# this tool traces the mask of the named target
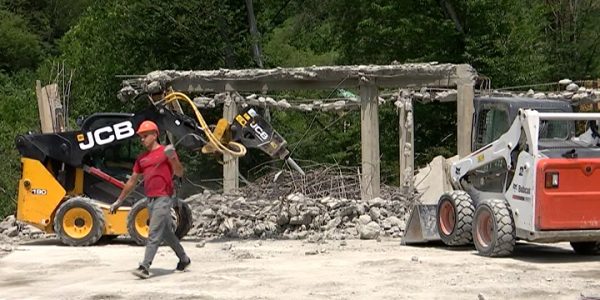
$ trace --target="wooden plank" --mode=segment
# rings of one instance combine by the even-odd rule
[[[43,89],[39,80],[36,80],[36,94],[37,98],[41,132],[44,133],[52,133],[54,132],[53,128],[53,124],[51,111],[50,106],[47,95],[44,89]]]
[[[64,117],[63,109],[61,101],[57,84],[51,84],[43,87],[42,92],[47,99],[50,109],[50,114],[52,118],[53,130],[55,132],[61,132],[65,131],[65,123],[66,121]]]
[[[238,192],[239,188],[239,159],[227,154],[224,154],[223,157],[224,162],[223,167],[223,186],[225,194],[233,194]],[[223,117],[231,124],[238,112],[236,103],[232,99],[231,95],[228,95],[223,107]]]
[[[360,86],[361,110],[361,152],[362,160],[361,197],[362,200],[369,200],[380,196],[380,166],[378,109],[378,90],[376,85],[366,83]]]
[[[471,153],[471,139],[472,121],[474,110],[473,101],[474,97],[473,82],[464,82],[466,83],[459,84],[457,88],[457,151],[460,158],[464,157]]]

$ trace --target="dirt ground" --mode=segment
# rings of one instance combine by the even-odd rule
[[[142,257],[144,248],[135,246],[126,240],[117,240],[109,245],[76,248],[59,245],[55,240],[44,240],[18,246],[16,250],[0,259],[0,299],[297,299],[586,299],[581,296],[600,296],[600,258],[573,255],[568,244],[537,245],[520,243],[512,258],[491,259],[478,256],[472,248],[450,249],[441,246],[429,247],[401,246],[398,239],[378,241],[355,240],[341,241],[328,241],[323,244],[284,240],[211,241],[200,247],[201,243],[189,240],[183,243],[193,261],[188,272],[173,273],[177,260],[170,249],[162,246],[150,271],[155,275],[147,280],[139,280],[130,274]]]

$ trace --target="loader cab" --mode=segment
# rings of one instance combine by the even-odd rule
[[[473,152],[495,141],[507,131],[517,116],[519,109],[525,108],[532,109],[542,112],[573,112],[570,103],[561,100],[539,99],[520,97],[501,97],[488,96],[484,97],[475,97],[474,102],[474,113],[473,117],[471,146]],[[498,159],[472,171],[468,175],[469,182],[474,190],[469,194],[480,192],[503,193],[506,187],[507,183],[511,181],[515,170],[508,170],[504,159]],[[558,125],[551,121],[540,124],[540,138],[565,138],[570,134],[572,128]],[[520,149],[519,146],[513,153],[515,162]]]
[[[135,160],[138,154],[144,150],[142,145],[138,141],[138,136],[134,135],[125,139],[109,143],[101,147],[98,147],[88,153],[84,159],[84,164],[94,167],[122,182],[126,182],[132,171]],[[112,203],[118,196],[121,190],[108,182],[91,174],[85,173],[83,183],[84,194],[93,199],[108,203]],[[97,129],[124,121],[138,122],[134,118],[134,114],[126,113],[97,113],[79,121],[79,125],[83,131],[92,131]],[[140,198],[140,194],[131,193],[125,204],[132,205],[134,201]],[[143,192],[139,185],[136,190]]]
[[[473,152],[494,141],[507,131],[517,115],[519,110],[523,108],[536,110],[540,112],[573,112],[570,103],[561,100],[543,99],[537,99],[522,97],[491,97],[476,97],[474,100],[474,111],[472,127],[471,150]],[[570,133],[568,128],[552,123],[543,123],[540,129],[540,138],[565,138]]]

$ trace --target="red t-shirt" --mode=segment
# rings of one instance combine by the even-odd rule
[[[142,174],[144,179],[144,188],[146,196],[149,197],[171,196],[173,193],[173,171],[167,157],[164,153],[164,146],[160,145],[157,149],[140,154],[136,160],[133,168],[133,172]]]

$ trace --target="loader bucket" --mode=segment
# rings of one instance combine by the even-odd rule
[[[441,241],[438,233],[436,219],[436,215],[437,205],[429,205],[419,204],[414,207],[409,217],[407,226],[401,242],[404,245],[426,243],[436,241]]]
[[[420,196],[419,197],[420,204],[414,206],[408,220],[407,226],[405,229],[404,236],[401,242],[405,245],[442,241],[438,234],[437,223],[437,205],[440,197],[444,192],[452,190],[449,175],[449,165],[458,159],[457,156],[447,159],[441,156],[437,156],[425,167],[419,170],[415,177],[416,189]]]

